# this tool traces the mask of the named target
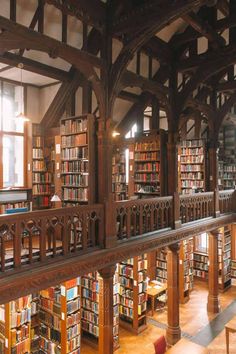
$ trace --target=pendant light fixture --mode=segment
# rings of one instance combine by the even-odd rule
[[[26,122],[30,121],[29,118],[26,117],[23,112],[23,103],[24,97],[23,93],[24,89],[23,88],[22,75],[23,63],[19,63],[18,66],[18,67],[20,70],[20,74],[21,90],[21,96],[20,109],[20,113],[16,115],[16,119],[19,120],[23,120],[21,121]]]

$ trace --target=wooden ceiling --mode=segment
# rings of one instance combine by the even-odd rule
[[[129,111],[119,118],[118,129],[126,131],[143,111],[147,105],[155,106],[152,119],[157,119],[160,109],[166,112],[169,130],[174,133],[178,132],[181,119],[196,112],[208,119],[211,137],[215,139],[223,121],[235,104],[236,94],[235,72],[236,54],[236,0],[109,0],[105,3],[99,0],[32,0],[30,3],[24,0],[4,1],[0,16],[1,39],[0,44],[0,61],[7,66],[1,69],[2,73],[23,62],[26,70],[49,77],[53,80],[61,81],[62,84],[42,122],[48,127],[55,125],[65,109],[66,102],[80,85],[89,96],[88,85],[92,87],[97,99],[100,119],[105,122],[113,117],[115,104],[117,99],[129,102]],[[30,53],[42,53],[39,60]],[[44,60],[46,53],[50,61]],[[89,100],[84,94],[84,101]]]

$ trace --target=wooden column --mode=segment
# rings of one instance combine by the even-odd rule
[[[150,280],[152,280],[156,279],[156,251],[152,251],[147,254],[147,266],[148,264],[147,271],[147,276],[148,276]]]
[[[168,195],[173,195],[175,191],[176,193],[178,190],[178,148],[176,140],[177,140],[175,134],[171,132],[169,132],[168,137],[167,150],[168,170],[168,182],[167,191]]]
[[[209,185],[210,191],[214,191],[214,190],[218,189],[218,143],[215,139],[211,139],[209,147]]]
[[[99,354],[113,354],[113,278],[115,271],[115,266],[111,266],[100,270],[99,271],[100,276],[99,281]]]
[[[209,233],[209,255],[208,282],[209,290],[207,308],[208,311],[213,313],[217,313],[220,311],[219,296],[218,279],[219,275],[218,254],[218,231]]]
[[[168,323],[166,333],[167,343],[170,345],[174,345],[181,337],[181,330],[179,324],[179,248],[180,248],[178,243],[172,245],[167,248],[167,292],[168,300],[167,298],[168,312]]]

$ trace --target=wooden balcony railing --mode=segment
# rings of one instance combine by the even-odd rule
[[[214,193],[212,192],[208,192],[206,193],[200,193],[189,195],[180,195],[180,219],[182,224],[193,221],[213,216],[214,206]]]
[[[236,198],[234,190],[229,191],[200,193],[189,195],[178,195],[177,193],[172,197],[161,197],[150,199],[133,200],[117,202],[113,202],[113,206],[112,211],[110,209],[110,216],[109,220],[113,219],[115,223],[108,222],[111,226],[110,233],[117,236],[115,236],[117,240],[124,240],[129,239],[132,237],[154,231],[158,231],[165,228],[179,228],[183,224],[211,217],[216,217],[222,214],[235,212],[236,210],[235,206]],[[112,229],[113,224],[117,227]]]
[[[99,248],[105,248],[114,247],[119,243],[135,237],[144,235],[156,231],[179,228],[184,224],[202,219],[216,217],[223,214],[236,212],[236,191],[229,191],[200,193],[192,195],[180,195],[176,193],[172,196],[115,202],[111,198],[105,206],[100,204],[31,212],[9,215],[0,215],[0,274],[10,270],[15,270],[21,268],[25,269],[55,261],[63,256],[70,257],[74,255],[81,255]]]
[[[55,209],[44,211],[39,211],[10,215],[4,215],[0,216],[0,252],[1,256],[0,267],[0,271],[3,272],[9,269],[30,265],[36,263],[45,262],[49,259],[76,253],[83,254],[89,250],[99,247],[104,248],[104,209],[102,205],[92,205],[90,206],[85,206]]]
[[[116,222],[117,234],[118,239],[121,240],[124,238],[129,238],[133,236],[141,235],[145,233],[166,228],[171,227],[173,218],[173,197],[164,197],[149,199],[144,199],[124,201],[120,201],[115,203]]]
[[[219,194],[219,209],[221,214],[223,214],[231,212],[233,210],[235,201],[234,198],[236,198],[234,192],[236,193],[234,190],[228,190],[224,191],[220,191]]]

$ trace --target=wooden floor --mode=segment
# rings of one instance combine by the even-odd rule
[[[212,314],[208,314],[206,308],[208,291],[206,283],[202,282],[195,282],[194,289],[191,294],[191,297],[188,303],[180,306],[180,325],[184,336],[194,337],[199,331],[204,329],[216,316]],[[147,330],[137,336],[123,329],[120,329],[120,348],[114,353],[121,354],[128,354],[132,353],[137,354],[143,354],[145,353],[154,354],[153,343],[158,336],[165,333],[165,328],[167,321],[167,312],[164,310],[155,313],[153,317],[148,316],[149,322]],[[226,354],[225,337],[224,328],[210,343],[207,347],[209,351],[209,354]],[[224,313],[223,311],[236,299],[236,286],[232,286],[228,291],[220,295],[222,317]],[[236,354],[236,335],[230,335],[230,354]],[[89,346],[82,343],[81,354],[93,354],[98,352]]]

